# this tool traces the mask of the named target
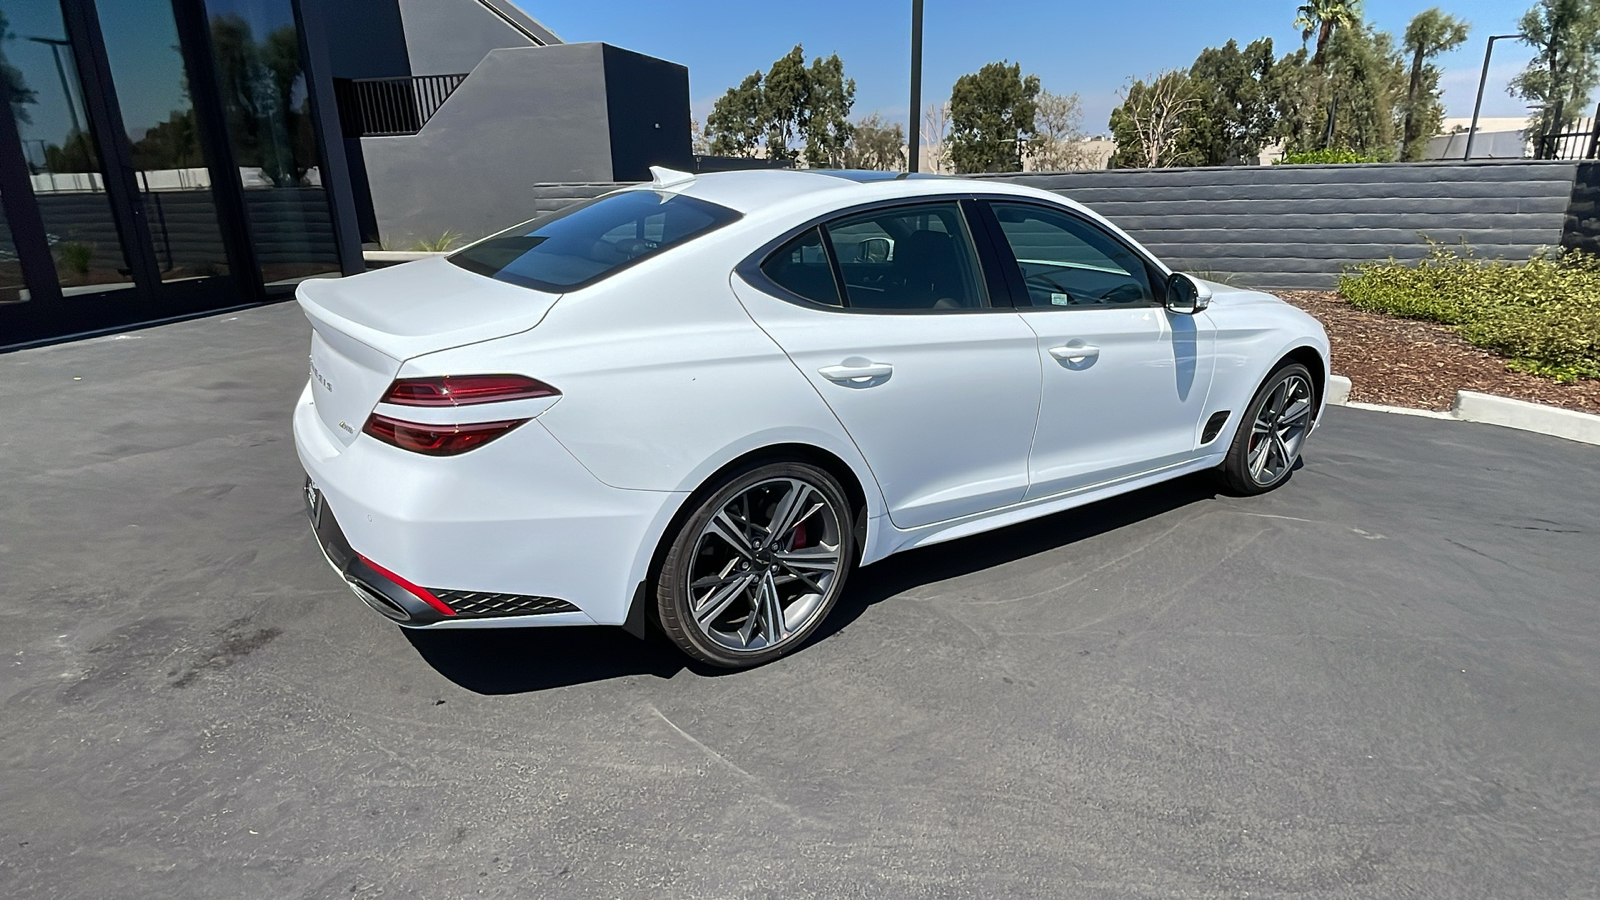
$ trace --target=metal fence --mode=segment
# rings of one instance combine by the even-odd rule
[[[1536,159],[1549,160],[1567,160],[1596,159],[1600,146],[1600,108],[1593,117],[1579,117],[1566,130],[1554,131],[1537,137],[1534,143],[1534,155]],[[1558,104],[1555,119],[1560,120],[1560,108]]]
[[[467,79],[467,74],[441,75],[364,79],[335,79],[335,87],[342,129],[346,137],[391,136],[416,134],[460,85]]]

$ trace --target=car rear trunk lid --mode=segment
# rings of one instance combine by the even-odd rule
[[[431,259],[344,279],[314,279],[301,283],[296,295],[313,328],[310,368],[313,395],[318,413],[331,434],[346,446],[352,442],[405,361],[420,355],[517,333],[536,326],[561,295],[505,284],[466,271],[442,259]]]

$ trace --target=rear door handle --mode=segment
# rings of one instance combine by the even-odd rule
[[[1100,351],[1098,347],[1081,343],[1049,348],[1049,352],[1054,359],[1076,363],[1098,358]]]
[[[818,370],[819,374],[831,381],[840,384],[852,386],[862,386],[879,379],[885,379],[892,374],[893,368],[889,363],[868,363],[860,364],[838,365],[824,367]]]

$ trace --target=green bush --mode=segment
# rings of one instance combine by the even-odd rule
[[[1341,278],[1340,290],[1354,307],[1410,318],[1424,319],[1451,325],[1468,342],[1508,357],[1510,368],[1571,382],[1581,377],[1600,378],[1600,258],[1576,252],[1537,255],[1525,263],[1479,260],[1470,254],[1438,246],[1413,268],[1393,260],[1361,266]]]
[[[67,271],[81,277],[86,276],[89,271],[93,255],[93,247],[87,244],[79,242],[65,242],[58,247],[60,263]]]
[[[1283,158],[1275,161],[1273,165],[1284,164],[1348,164],[1381,162],[1386,161],[1374,156],[1362,155],[1352,150],[1327,148],[1319,150],[1286,154]]]

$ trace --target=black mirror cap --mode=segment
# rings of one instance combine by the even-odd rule
[[[1197,279],[1182,273],[1173,273],[1167,280],[1165,305],[1168,310],[1175,313],[1191,315],[1201,312],[1209,306],[1212,296],[1210,287]]]

